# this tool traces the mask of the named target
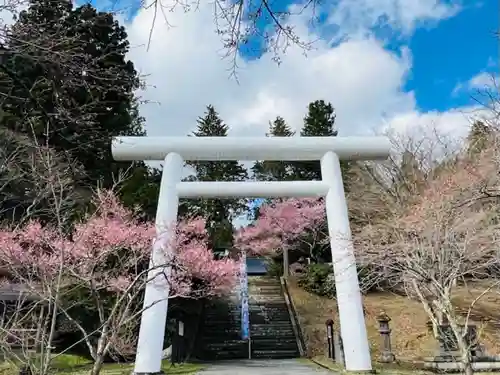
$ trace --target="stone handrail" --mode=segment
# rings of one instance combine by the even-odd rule
[[[292,325],[293,330],[296,338],[299,351],[301,357],[307,357],[307,352],[305,342],[300,325],[293,300],[290,296],[286,279],[284,277],[280,277],[281,286],[290,317]]]

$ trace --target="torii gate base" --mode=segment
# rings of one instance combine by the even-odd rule
[[[170,224],[177,220],[179,198],[200,197],[299,197],[326,196],[326,209],[334,270],[341,331],[344,347],[346,371],[368,371],[372,369],[361,296],[350,230],[339,159],[360,160],[387,159],[390,149],[389,139],[382,137],[293,137],[288,138],[214,137],[118,137],[113,140],[112,150],[115,160],[164,160],[156,219],[157,234],[166,237],[167,241],[162,243],[172,243],[168,240],[173,235]],[[321,160],[322,181],[264,182],[181,182],[184,160]],[[165,262],[164,254],[165,250],[153,245],[151,260],[150,282],[146,286],[137,350],[135,374],[156,374],[161,372],[162,353],[167,312],[169,287],[162,277],[155,280]]]

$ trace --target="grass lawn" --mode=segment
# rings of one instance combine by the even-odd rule
[[[400,296],[389,293],[373,293],[364,297],[364,303],[366,314],[366,321],[372,357],[375,362],[380,354],[381,339],[378,329],[377,315],[383,310],[393,319],[390,323],[392,331],[391,338],[393,351],[397,359],[403,362],[421,361],[424,357],[433,356],[437,349],[435,340],[426,328],[427,317],[419,302],[410,300],[404,296]],[[297,311],[306,342],[309,356],[313,357],[325,355],[326,328],[325,321],[331,318],[335,323],[335,329],[339,328],[336,302],[332,299],[317,296],[309,293],[298,287],[291,279],[289,285],[289,290]],[[486,348],[488,354],[495,355],[500,354],[500,314],[498,308],[500,304],[500,295],[492,292],[483,297],[473,310],[473,319],[480,329],[480,341]],[[460,290],[454,298],[457,305],[466,308],[470,303],[485,287],[478,286],[467,290]]]
[[[92,363],[86,359],[77,356],[69,355],[60,355],[53,359],[52,365],[53,373],[64,375],[81,375],[88,374],[92,366]],[[162,369],[166,374],[185,375],[194,374],[203,368],[203,366],[199,364],[192,364],[188,363],[172,366],[170,362],[164,361],[162,365]],[[107,375],[130,375],[133,368],[133,364],[105,364],[100,374]],[[6,362],[0,363],[0,375],[18,375],[18,369],[11,364]]]

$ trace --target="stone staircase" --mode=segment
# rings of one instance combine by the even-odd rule
[[[296,358],[301,356],[297,345],[297,339],[294,333],[288,309],[282,292],[280,280],[260,277],[249,277],[249,299],[250,321],[251,352],[252,358]]]
[[[249,298],[250,332],[251,343],[250,348],[247,340],[241,340],[241,314],[239,302],[239,287],[235,290],[234,295],[226,300],[214,300],[206,303],[204,321],[197,342],[196,357],[202,360],[241,359],[250,358],[294,358],[300,356],[285,299],[282,293],[280,281],[264,277],[255,277],[249,276]]]

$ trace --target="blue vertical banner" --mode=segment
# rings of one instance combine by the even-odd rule
[[[248,282],[247,269],[246,254],[243,250],[241,258],[240,273],[240,291],[241,313],[241,334],[242,340],[249,340],[249,313],[248,290]]]

